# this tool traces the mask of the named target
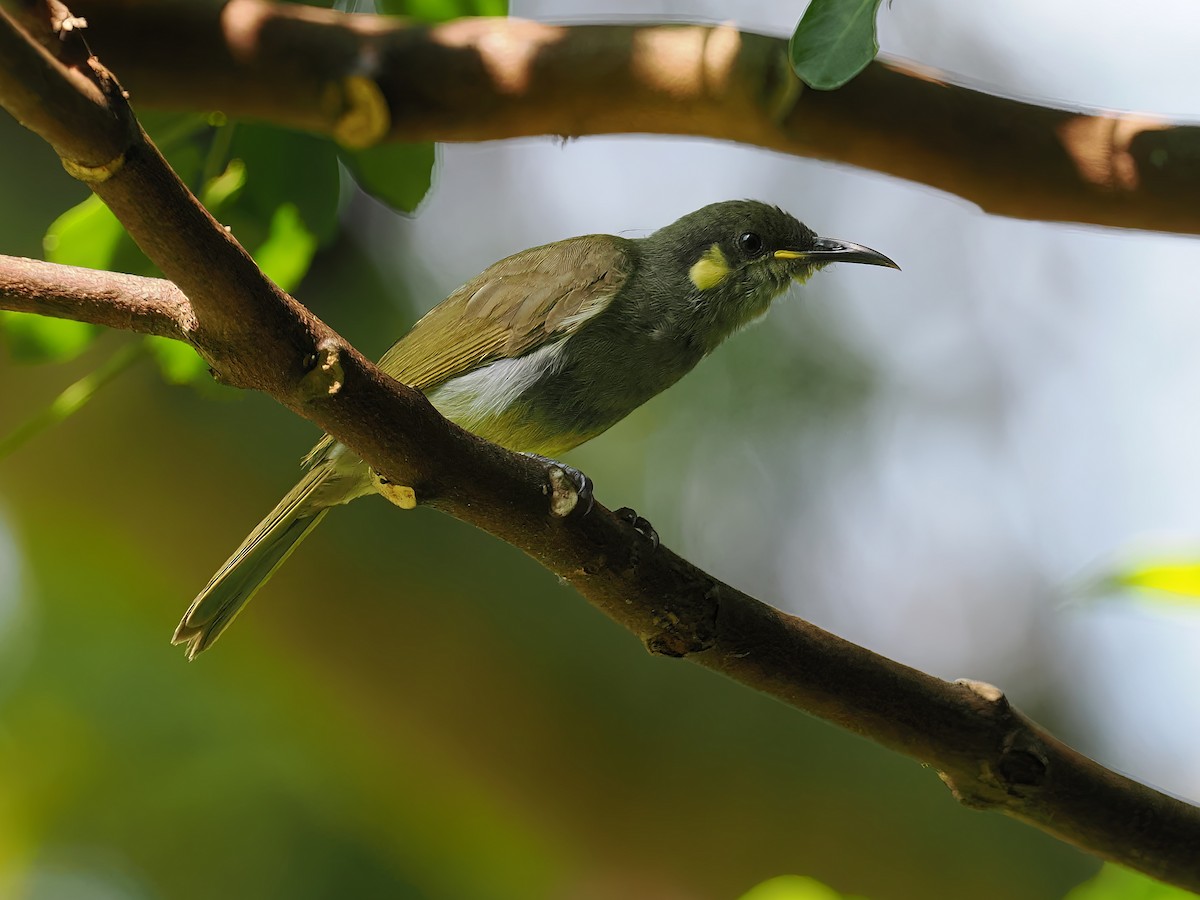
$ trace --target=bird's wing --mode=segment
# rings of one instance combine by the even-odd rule
[[[519,357],[543,345],[570,335],[591,317],[604,310],[632,272],[635,264],[633,241],[610,235],[588,235],[522,251],[494,264],[439,303],[381,357],[378,368],[398,381],[426,392],[452,378],[499,359]],[[304,458],[307,465],[322,457],[335,442],[327,435]]]
[[[495,264],[448,296],[384,354],[379,364],[382,371],[404,383],[424,391],[497,359],[518,357],[547,343],[567,336],[607,306],[633,268],[632,242],[612,235],[589,235],[523,251]]]

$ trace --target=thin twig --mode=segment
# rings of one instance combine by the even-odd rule
[[[0,459],[4,458],[39,434],[64,421],[84,407],[96,393],[134,365],[138,361],[148,355],[148,348],[144,340],[124,345],[113,354],[98,368],[65,388],[50,404],[0,438]]]

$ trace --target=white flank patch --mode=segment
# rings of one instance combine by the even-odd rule
[[[518,358],[501,359],[448,381],[429,392],[427,397],[443,415],[468,430],[475,430],[480,424],[499,417],[531,386],[548,370],[555,368],[566,341],[560,340]]]

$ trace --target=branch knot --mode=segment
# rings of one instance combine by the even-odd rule
[[[374,79],[359,75],[350,75],[340,82],[342,111],[333,127],[333,136],[338,143],[349,149],[364,149],[378,144],[387,134],[391,126],[391,115],[385,97]]]
[[[713,583],[704,593],[700,600],[688,603],[668,605],[655,616],[654,624],[657,631],[645,638],[644,643],[649,653],[675,658],[682,658],[708,649],[713,646],[716,636],[716,622],[719,610],[719,586]]]
[[[1011,795],[1022,796],[1028,794],[1030,788],[1038,788],[1044,783],[1049,771],[1049,761],[1044,749],[1034,735],[1023,729],[1010,732],[1006,737],[1002,753],[995,770],[1003,788]]]
[[[125,154],[123,153],[113,159],[98,166],[88,166],[65,157],[59,157],[63,167],[70,176],[86,184],[99,184],[108,180],[122,169],[125,163]]]
[[[340,349],[333,340],[325,340],[318,345],[316,353],[310,355],[305,361],[308,370],[302,378],[299,387],[300,394],[304,400],[309,401],[336,394],[341,390],[344,380],[344,373],[340,358]]]

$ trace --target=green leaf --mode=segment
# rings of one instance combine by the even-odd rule
[[[50,226],[43,240],[43,248],[47,260],[55,263],[106,270],[111,267],[123,239],[127,239],[123,226],[96,195],[91,195],[79,204],[60,215]]]
[[[435,146],[429,143],[413,144],[388,143],[357,151],[340,149],[340,157],[359,186],[366,192],[400,212],[411,213],[415,211],[431,186],[435,161]]]
[[[112,268],[118,256],[139,255],[119,222],[97,196],[92,195],[59,216],[50,226],[43,239],[44,254],[50,262],[99,269]],[[6,313],[0,319],[10,351],[15,359],[25,362],[62,362],[76,357],[88,347],[101,330],[96,326],[78,322],[43,317],[30,314]]]
[[[810,87],[821,90],[831,90],[841,87],[861,71],[878,53],[879,47],[876,34],[876,16],[881,0],[811,0],[789,43],[789,56],[793,70]]]
[[[773,878],[759,884],[743,895],[739,900],[842,900],[842,895],[822,883],[811,878],[793,875],[785,875]]]
[[[1102,867],[1097,875],[1069,892],[1063,900],[1184,900],[1195,897],[1194,893],[1163,884],[1147,876],[1113,865],[1109,864]]]
[[[430,23],[439,22],[466,16],[508,16],[508,0],[377,0],[376,7],[381,14],[407,17]]]
[[[266,229],[281,205],[288,203],[293,205],[305,227],[322,245],[333,239],[337,231],[340,182],[336,148],[330,140],[261,125],[239,124],[230,143],[230,160],[241,160],[245,168],[245,182],[234,204],[243,221],[233,223],[234,234],[248,249],[265,237]],[[248,234],[244,232],[250,218],[256,222],[256,233]]]
[[[63,213],[49,227],[43,239],[44,254],[48,262],[149,276],[160,275],[159,271],[144,255],[116,217],[96,196],[92,195],[79,204]]]
[[[253,255],[261,270],[284,290],[290,292],[299,284],[308,270],[317,247],[317,238],[306,226],[295,204],[285,203],[277,208],[271,219],[267,238],[255,248]]]
[[[182,161],[185,169],[192,159],[182,160],[176,155],[181,148],[189,146],[195,148],[198,144],[207,142],[214,123],[214,113],[186,113],[149,110],[140,110],[138,114],[139,121],[160,151],[166,156],[174,169],[186,181],[194,172],[180,171]]]
[[[224,210],[238,198],[246,183],[246,170],[244,162],[238,158],[229,162],[224,172],[209,180],[201,192],[201,201],[214,217],[219,218]]]
[[[76,357],[89,346],[100,330],[97,326],[64,319],[51,318],[28,313],[0,311],[0,332],[11,355],[17,361],[27,363],[52,362],[62,362]]]
[[[164,379],[170,383],[180,385],[207,381],[209,377],[208,365],[189,344],[156,336],[148,336],[144,339],[147,348],[155,360]]]
[[[240,123],[236,129],[221,132],[228,142],[227,151],[211,162],[225,169],[208,180],[199,192],[204,203],[218,220],[227,225],[267,275],[288,292],[294,289],[307,273],[318,247],[337,235],[340,185],[337,150],[330,141],[270,127]]]
[[[1106,580],[1108,584],[1118,587],[1142,589],[1191,598],[1200,598],[1200,562],[1192,560],[1176,560],[1150,563],[1119,571]]]

